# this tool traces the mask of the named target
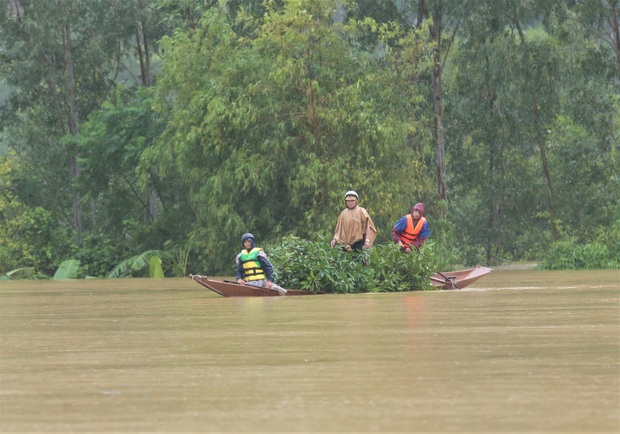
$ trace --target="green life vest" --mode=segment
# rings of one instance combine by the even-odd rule
[[[243,250],[240,255],[240,259],[242,263],[243,267],[243,280],[248,281],[265,280],[266,278],[264,271],[261,264],[258,259],[258,253],[263,249],[256,247],[251,250],[252,251]]]

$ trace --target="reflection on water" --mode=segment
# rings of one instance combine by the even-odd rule
[[[620,271],[573,272],[496,271],[466,290],[407,293],[240,299],[223,299],[187,279],[0,283],[0,431],[268,431],[546,431],[567,432],[620,431]]]

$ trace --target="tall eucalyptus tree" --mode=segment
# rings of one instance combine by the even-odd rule
[[[502,258],[519,257],[543,250],[550,243],[568,234],[584,234],[592,229],[576,222],[575,212],[567,209],[571,194],[578,193],[582,203],[592,203],[582,191],[592,191],[585,187],[588,182],[598,184],[606,176],[598,168],[596,153],[586,149],[597,148],[609,157],[609,137],[613,136],[614,112],[611,100],[616,73],[609,68],[610,50],[600,50],[602,46],[572,24],[566,27],[566,17],[574,17],[579,10],[568,8],[565,2],[552,0],[532,3],[514,2],[493,2],[469,0],[471,16],[463,24],[456,55],[449,67],[450,125],[449,138],[458,145],[454,150],[459,157],[460,171],[454,173],[460,205],[456,216],[463,226],[464,248],[471,250],[471,260],[498,261]],[[589,157],[573,163],[584,169],[577,172],[567,164],[566,155],[577,156],[579,146]],[[476,239],[485,241],[484,254],[475,253]],[[569,175],[589,172],[592,178]],[[608,214],[607,200],[598,200]]]
[[[617,66],[620,70],[620,0],[580,0],[574,2],[574,13],[569,14],[568,18],[578,26],[590,33],[592,37],[602,42],[612,50],[615,56]]]
[[[78,181],[80,173],[78,138],[81,126],[92,112],[98,109],[119,80],[127,85],[149,86],[152,82],[152,54],[156,48],[155,40],[161,36],[158,19],[151,16],[156,12],[155,1],[137,0],[126,2],[92,0],[50,1],[11,0],[10,7],[1,13],[0,44],[3,48],[0,72],[14,93],[3,111],[2,125],[6,132],[7,141],[27,163],[29,168],[28,176],[38,187],[31,200],[54,211],[56,216],[63,216],[79,234],[84,228],[82,197]],[[133,78],[132,59],[137,59],[139,64],[136,82]],[[66,212],[73,209],[72,217]]]
[[[116,10],[104,2],[83,0],[68,2],[56,0],[47,2],[12,0],[11,7],[2,16],[1,37],[3,64],[0,71],[14,92],[3,122],[4,127],[12,130],[11,145],[31,163],[32,174],[38,174],[41,190],[39,199],[51,208],[64,212],[66,198],[72,197],[73,216],[70,220],[78,233],[83,229],[81,196],[74,182],[80,172],[76,142],[70,138],[78,135],[80,124],[104,97],[111,84],[108,67],[115,57],[119,43],[113,24],[117,21]],[[67,176],[47,170],[65,167]]]

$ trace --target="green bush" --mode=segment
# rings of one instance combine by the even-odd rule
[[[81,263],[79,277],[91,276],[103,278],[119,263],[129,254],[125,246],[115,245],[111,239],[98,236],[91,234],[86,234],[83,238],[80,247],[75,251],[74,255]]]
[[[587,242],[583,242],[576,238],[571,238],[553,243],[545,253],[541,262],[538,268],[551,270],[574,269],[620,269],[620,220],[616,220],[611,227],[599,228],[594,239]]]
[[[71,255],[72,243],[67,231],[54,221],[51,213],[40,207],[30,208],[16,201],[0,203],[0,274],[23,267],[34,267],[38,273],[51,276],[65,257]]]
[[[315,242],[294,237],[286,237],[279,243],[268,247],[268,254],[274,267],[277,283],[284,287],[309,290],[314,292],[339,293],[389,292],[434,289],[429,282],[429,278],[436,270],[436,262],[431,246],[422,248],[419,252],[411,254],[402,254],[396,245],[376,245],[371,249],[358,253],[345,251],[340,248],[331,248],[326,240]]]
[[[550,248],[539,265],[540,269],[556,270],[571,269],[575,270],[580,269],[613,269],[620,268],[620,256],[617,251],[613,252],[607,246],[596,241],[588,244],[581,244],[573,240],[555,242]]]

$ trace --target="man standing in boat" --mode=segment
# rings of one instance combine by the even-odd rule
[[[241,238],[244,248],[236,257],[237,269],[236,273],[237,283],[241,285],[250,285],[275,290],[282,296],[286,295],[287,290],[273,283],[273,267],[266,254],[261,248],[257,247],[254,236],[250,233],[245,233]]]
[[[359,195],[354,191],[348,191],[345,195],[345,201],[346,207],[339,215],[334,233],[334,236],[330,243],[332,249],[336,245],[341,245],[347,251],[355,250],[360,251],[364,248],[369,249],[372,245],[377,235],[377,231],[371,218],[366,209],[358,206]]]
[[[419,249],[430,235],[430,231],[428,222],[424,216],[424,203],[418,203],[412,207],[411,213],[404,216],[397,221],[394,226],[392,232],[392,240],[399,245],[402,252],[410,253],[413,248]]]

